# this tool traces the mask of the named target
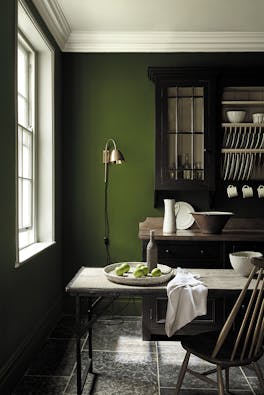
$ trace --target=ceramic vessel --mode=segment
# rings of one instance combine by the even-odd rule
[[[246,112],[241,110],[237,110],[235,111],[227,111],[226,114],[229,121],[229,122],[234,123],[239,123],[244,121],[246,114]]]
[[[231,216],[235,215],[234,214],[230,212],[213,211],[209,212],[196,212],[192,213],[193,216],[202,233],[220,233]]]
[[[234,270],[240,274],[241,275],[247,277],[250,273],[254,266],[251,262],[251,258],[256,257],[263,257],[262,253],[253,251],[241,251],[237,252],[231,253],[229,255],[230,262]]]
[[[164,213],[163,228],[163,232],[164,234],[168,234],[175,233],[176,231],[176,227],[175,208],[175,200],[173,199],[164,199]]]
[[[150,273],[154,268],[158,267],[157,266],[158,260],[158,250],[157,245],[155,241],[154,234],[154,230],[150,230],[150,239],[147,245],[146,249],[146,253],[147,265]]]

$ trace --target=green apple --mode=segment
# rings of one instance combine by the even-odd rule
[[[130,265],[129,264],[125,262],[126,263],[124,263],[120,266],[123,270],[123,273],[125,273],[129,271],[130,269]]]
[[[147,275],[149,272],[148,267],[145,265],[141,265],[140,269],[141,268],[145,277],[146,275],[147,277]]]
[[[162,275],[160,274],[162,274],[160,269],[157,267],[155,268],[151,271],[151,275],[154,277],[158,277]]]
[[[119,266],[115,268],[115,271],[116,275],[120,276],[124,276],[123,275],[124,272],[122,267],[120,266]]]
[[[139,278],[144,276],[143,270],[139,267],[140,268],[136,268],[133,273],[134,277]]]

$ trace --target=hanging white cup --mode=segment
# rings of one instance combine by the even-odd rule
[[[264,185],[259,185],[257,189],[259,199],[260,198],[264,198]]]
[[[233,198],[238,196],[238,194],[237,187],[233,185],[229,185],[227,188],[227,194],[229,198]]]
[[[243,199],[244,198],[248,198],[253,197],[253,191],[252,187],[248,186],[249,185],[244,185],[242,188]]]

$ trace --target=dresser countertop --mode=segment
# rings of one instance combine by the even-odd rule
[[[264,218],[257,219],[253,218],[231,218],[220,234],[205,234],[200,231],[196,224],[195,224],[190,228],[186,230],[176,230],[176,232],[171,234],[163,234],[162,226],[163,226],[163,217],[147,217],[145,221],[139,223],[139,232],[138,237],[142,240],[149,240],[149,232],[152,228],[155,232],[155,240],[168,240],[211,241],[264,241]]]

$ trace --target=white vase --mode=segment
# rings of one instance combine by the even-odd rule
[[[168,234],[175,233],[176,231],[176,227],[175,208],[175,200],[173,199],[164,199],[164,215],[163,228],[163,232],[164,234]]]

